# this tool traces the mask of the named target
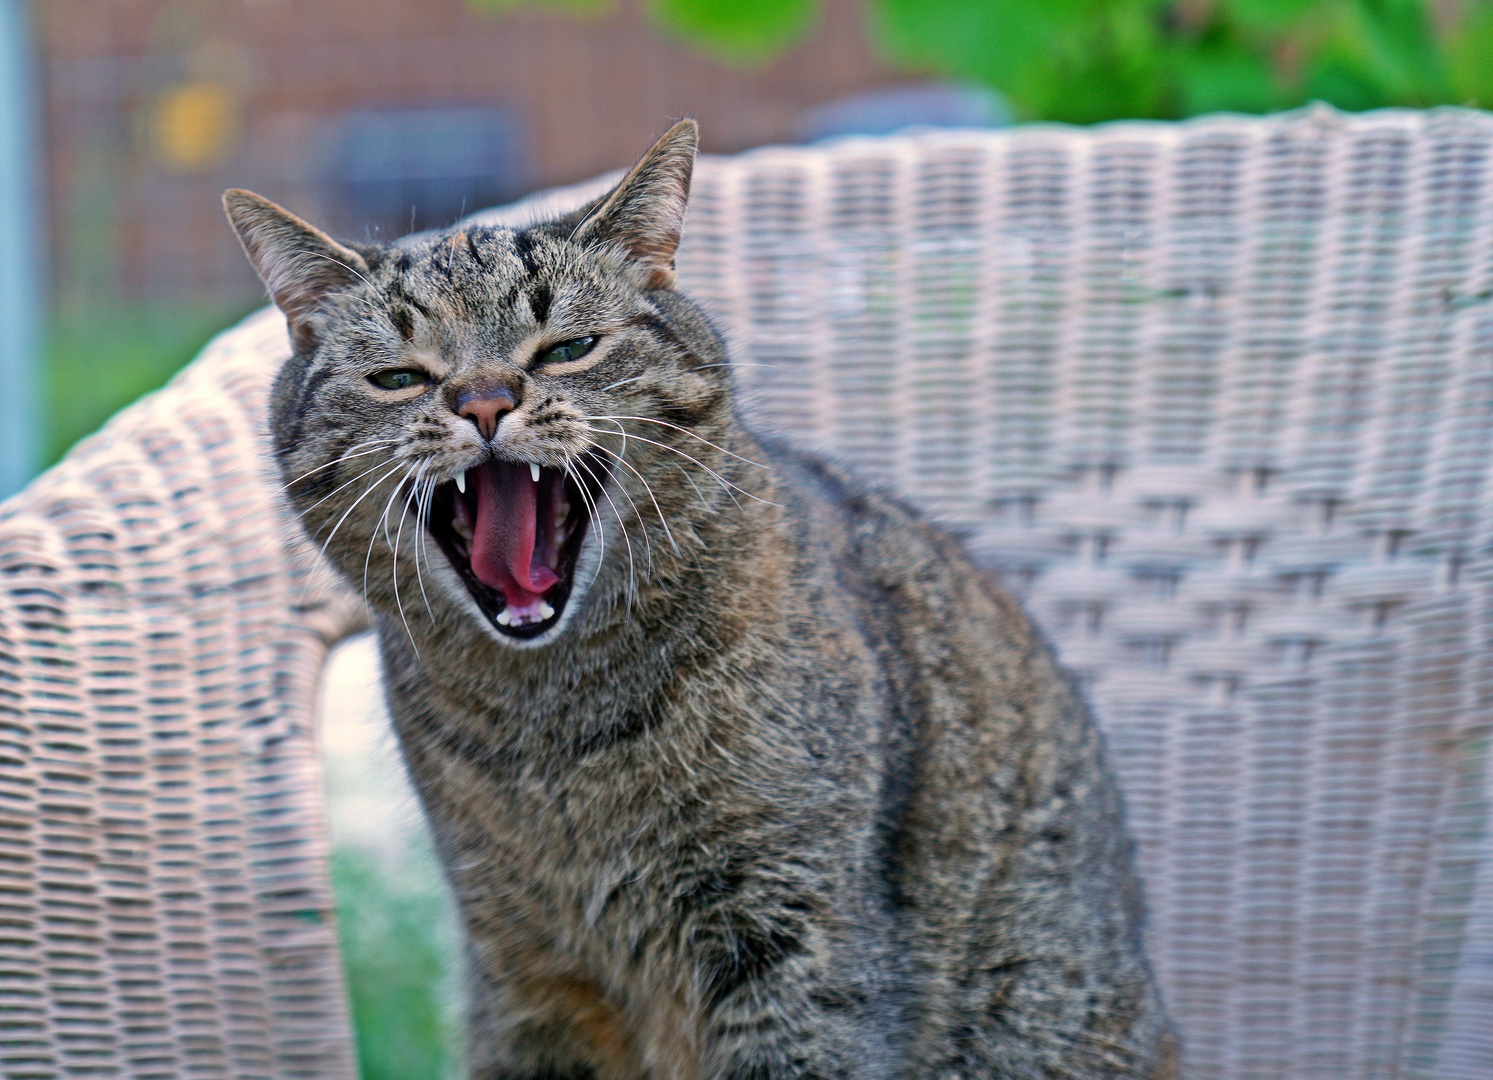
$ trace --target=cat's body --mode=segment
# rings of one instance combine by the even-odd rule
[[[346,249],[251,196],[230,197],[230,215],[290,323],[297,350],[275,387],[271,424],[290,493],[307,529],[375,608],[391,712],[468,926],[474,981],[473,1073],[478,1080],[861,1080],[933,1077],[1162,1077],[1175,1071],[1175,1045],[1141,952],[1141,906],[1114,785],[1086,710],[1015,602],[941,534],[835,471],[756,440],[735,418],[723,345],[695,307],[672,290],[671,266],[693,153],[693,126],[680,125],[597,208],[532,230],[461,229],[405,249]]]

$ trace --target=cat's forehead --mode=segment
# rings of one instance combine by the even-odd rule
[[[543,227],[520,230],[468,224],[394,248],[387,262],[382,290],[392,310],[404,307],[437,324],[545,323],[555,318],[602,311],[626,297],[614,260]]]

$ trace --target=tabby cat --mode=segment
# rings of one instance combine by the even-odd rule
[[[839,470],[753,435],[734,410],[730,362],[718,331],[675,286],[675,265],[698,138],[694,122],[679,122],[609,194],[580,210],[522,230],[468,224],[386,245],[342,244],[253,193],[227,192],[227,215],[288,324],[293,352],[273,385],[269,425],[287,493],[308,535],[372,605],[393,721],[465,920],[473,974],[471,1069],[476,1080],[832,1080],[1174,1076],[1177,1048],[1142,952],[1140,896],[1115,785],[1084,704],[1014,600],[943,534]]]

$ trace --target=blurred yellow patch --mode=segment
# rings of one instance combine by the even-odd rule
[[[223,85],[208,80],[174,85],[165,89],[152,104],[150,119],[150,140],[154,155],[161,164],[175,171],[198,172],[212,167],[227,157],[236,144],[239,131],[239,108],[235,95]]]

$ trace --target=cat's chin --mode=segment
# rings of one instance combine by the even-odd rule
[[[592,511],[604,494],[601,480],[608,474],[603,463],[586,456],[574,470],[562,471],[524,461],[493,460],[471,468],[460,478],[435,487],[426,526],[494,636],[506,643],[519,646],[539,644],[564,624],[572,600],[576,598],[576,576],[592,523]]]

